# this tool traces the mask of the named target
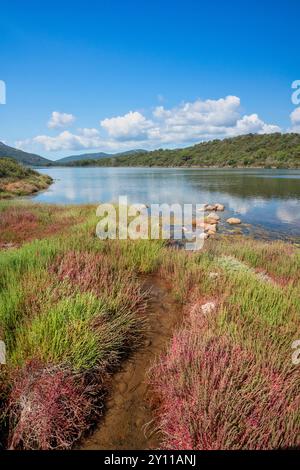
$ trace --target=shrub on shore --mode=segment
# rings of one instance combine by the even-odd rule
[[[152,387],[159,402],[158,418],[163,436],[162,448],[176,450],[190,449],[194,450],[239,449],[253,450],[287,448],[300,446],[299,430],[300,397],[300,387],[297,370],[293,367],[278,368],[278,364],[268,362],[268,358],[261,356],[260,360],[242,344],[237,343],[228,335],[220,332],[218,326],[218,316],[215,311],[210,318],[204,318],[202,310],[194,306],[191,310],[184,326],[174,336],[165,356],[155,364],[150,373]]]
[[[32,169],[26,167],[12,159],[6,158],[0,158],[0,199],[5,199],[17,196],[23,196],[32,194],[48,187],[53,181],[51,177],[47,175],[43,175]]]
[[[101,402],[105,393],[105,385],[99,379],[95,380],[95,375],[89,374],[74,374],[67,367],[44,365],[36,361],[29,361],[22,370],[17,370],[14,378],[9,403],[10,429],[8,444],[10,449],[42,450],[61,449],[69,449],[75,443],[89,427],[93,421],[101,415]]]

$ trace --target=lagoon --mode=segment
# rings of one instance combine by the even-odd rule
[[[300,237],[300,170],[244,169],[147,168],[81,168],[54,167],[38,169],[41,173],[46,173],[54,179],[54,183],[45,191],[40,193],[32,198],[36,202],[55,204],[81,204],[107,202],[117,202],[120,195],[127,195],[128,201],[148,204],[155,203],[220,203],[225,204],[226,210],[222,217],[223,221],[230,216],[236,216],[242,219],[244,232],[251,232],[260,238],[276,238],[287,239]],[[221,230],[227,230],[226,224],[221,225]]]

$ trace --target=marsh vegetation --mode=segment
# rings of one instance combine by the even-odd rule
[[[113,394],[113,377],[142,348],[151,348],[148,338],[155,342],[155,324],[151,319],[156,286],[160,284],[168,291],[168,303],[173,302],[181,322],[167,334],[162,347],[151,350],[155,356],[139,376],[140,383],[146,384],[147,393],[136,406],[148,406],[158,446],[165,449],[273,449],[299,446],[300,391],[299,370],[291,361],[291,344],[299,336],[300,282],[300,250],[298,246],[281,242],[263,242],[237,235],[229,237],[223,235],[207,241],[203,250],[193,253],[168,247],[165,242],[142,240],[133,241],[99,240],[95,235],[96,219],[94,206],[51,206],[1,201],[0,239],[2,246],[0,254],[0,334],[7,347],[7,364],[1,366],[0,395],[1,405],[2,445],[12,449],[71,449],[97,424],[100,430]],[[123,391],[123,402],[114,405],[125,409],[133,396],[129,388]],[[137,433],[142,433],[146,423],[141,420],[133,423]],[[163,303],[158,315],[174,315],[175,308],[163,309]],[[142,445],[152,445],[150,439]],[[203,309],[208,304],[213,307]]]

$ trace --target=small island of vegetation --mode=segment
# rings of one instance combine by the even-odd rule
[[[0,199],[6,199],[18,196],[23,196],[30,195],[39,191],[47,188],[53,181],[51,177],[47,175],[43,175],[32,169],[26,167],[10,158],[0,158]]]

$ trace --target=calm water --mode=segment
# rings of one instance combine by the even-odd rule
[[[55,182],[47,191],[41,193],[34,197],[35,201],[47,203],[72,204],[118,201],[118,195],[127,195],[130,203],[136,202],[148,204],[155,203],[223,203],[227,207],[222,219],[228,216],[238,216],[246,224],[251,224],[251,228],[244,224],[243,229],[264,236],[264,232],[277,238],[300,237],[300,170],[220,170],[149,168],[46,168],[38,171],[48,174],[54,178]]]

